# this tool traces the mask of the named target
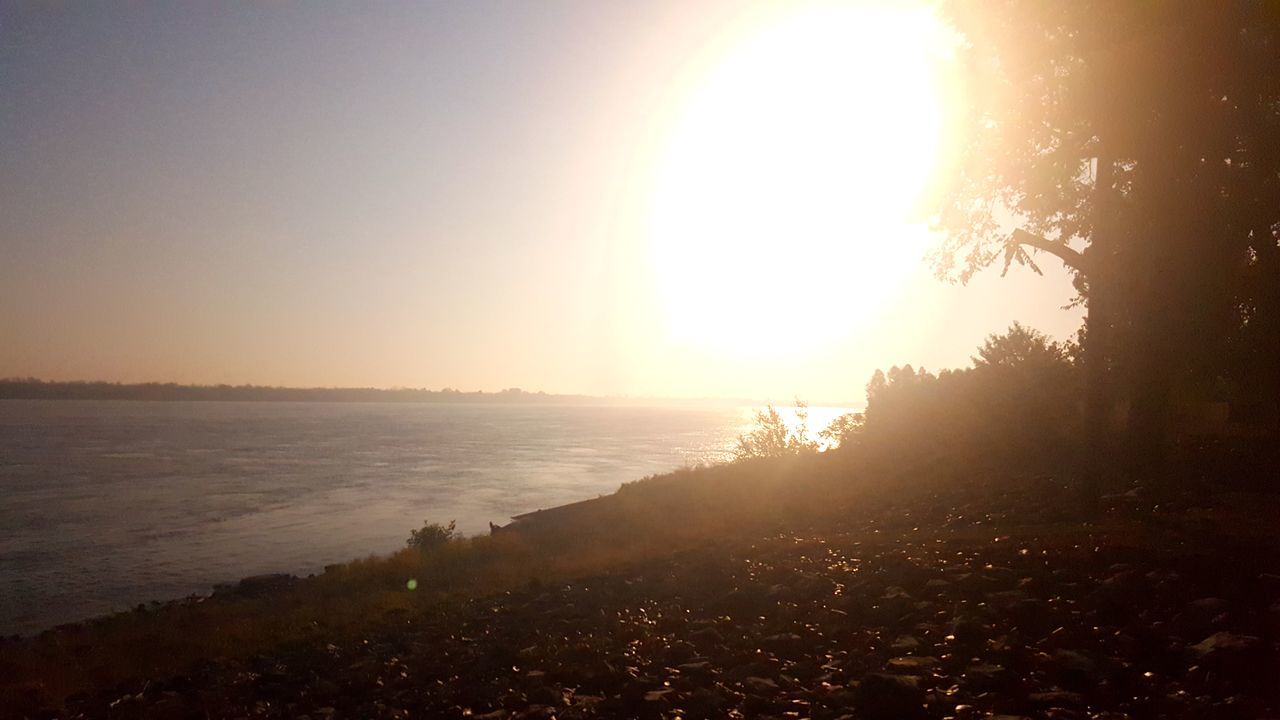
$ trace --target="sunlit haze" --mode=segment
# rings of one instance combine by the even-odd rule
[[[1017,267],[1003,280],[990,270],[965,288],[936,281],[923,256],[935,242],[927,218],[933,177],[953,147],[963,93],[952,59],[951,36],[926,3],[406,3],[402,4],[8,5],[0,17],[0,307],[0,377],[320,386],[503,388],[609,395],[856,401],[874,368],[906,363],[933,368],[965,365],[983,337],[1017,320],[1063,339],[1080,325],[1080,310],[1061,310],[1074,294],[1067,276],[1049,262],[1043,278]]]
[[[865,5],[830,5],[770,14],[733,33],[735,40],[709,57],[686,93],[673,104],[673,125],[660,150],[651,231],[669,321],[679,340],[748,355],[811,354],[823,343],[860,330],[883,303],[896,297],[928,245],[926,225],[915,211],[939,150],[944,116],[943,33],[929,12]]]

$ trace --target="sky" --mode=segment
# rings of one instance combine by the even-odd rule
[[[461,3],[5,3],[0,16],[0,377],[318,386],[505,388],[605,395],[856,401],[874,368],[907,363],[932,369],[965,366],[981,339],[1017,320],[1064,339],[1080,325],[1067,275],[1046,259],[1043,278],[1023,269],[989,270],[964,287],[939,282],[923,257],[933,243],[913,196],[928,183],[927,166],[953,142],[946,130],[955,82],[925,5],[903,17],[896,6],[654,2],[478,2]]]

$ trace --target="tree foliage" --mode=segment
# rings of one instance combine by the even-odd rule
[[[975,459],[996,463],[1011,459],[1045,461],[1061,460],[1073,452],[1080,427],[1080,391],[1079,372],[1062,346],[1042,334],[1015,323],[1005,334],[989,335],[970,368],[933,373],[908,365],[875,372],[867,386],[867,406],[861,437],[877,447],[916,448],[917,452],[942,449],[949,453],[962,452]]]
[[[755,427],[749,432],[739,435],[734,453],[735,461],[782,457],[817,451],[819,447],[817,442],[809,438],[807,423],[808,419],[807,404],[797,401],[795,414],[797,422],[794,429],[790,427],[773,405],[768,405],[764,410],[755,410]]]
[[[972,359],[975,367],[1014,368],[1038,370],[1059,366],[1069,361],[1067,346],[1053,341],[1041,332],[1015,322],[1004,335],[989,335],[978,350],[978,355]]]
[[[968,141],[948,181],[938,221],[947,238],[932,258],[940,275],[963,281],[992,263],[1036,265],[1038,253],[1055,255],[1074,274],[1078,298],[1089,307],[1084,348],[1096,410],[1106,392],[1135,401],[1137,436],[1158,437],[1172,392],[1225,375],[1268,396],[1273,416],[1280,391],[1280,183],[1280,7],[1272,3],[1027,2],[960,0],[944,4],[946,14],[960,34],[970,102],[963,135]]]
[[[856,443],[865,427],[865,413],[856,412],[843,414],[834,419],[828,426],[818,433],[818,437],[825,443],[828,449],[845,448],[851,447]]]

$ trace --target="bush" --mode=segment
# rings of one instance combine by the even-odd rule
[[[776,409],[771,404],[764,410],[756,410],[755,415],[756,428],[750,432],[739,436],[734,452],[735,460],[740,461],[762,458],[780,457],[818,451],[818,444],[808,437],[807,421],[808,417],[807,404],[798,401],[796,413],[798,428],[792,432]]]
[[[426,550],[444,545],[458,538],[456,531],[456,521],[452,521],[446,526],[436,523],[428,523],[424,521],[424,526],[420,529],[411,531],[411,535],[407,542],[408,547],[420,550]]]

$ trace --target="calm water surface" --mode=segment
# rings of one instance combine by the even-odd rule
[[[60,623],[127,608],[142,602],[208,592],[212,584],[266,572],[316,573],[326,564],[396,549],[422,520],[457,523],[467,533],[486,531],[488,521],[504,523],[511,515],[613,492],[623,482],[683,465],[727,460],[737,435],[750,426],[750,408],[704,408],[449,404],[30,401],[0,401],[0,634],[33,632]],[[820,428],[829,412],[815,408],[812,425]]]

